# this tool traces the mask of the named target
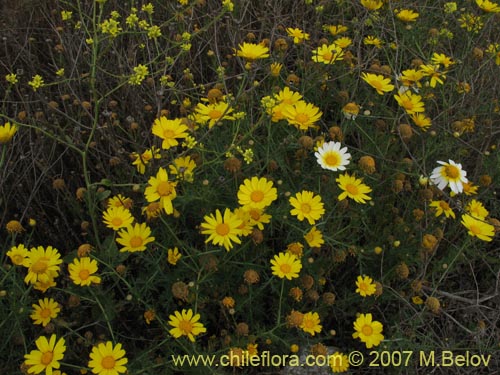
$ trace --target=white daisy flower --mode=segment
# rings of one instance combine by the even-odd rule
[[[318,150],[315,154],[318,163],[322,168],[334,171],[341,170],[346,170],[345,166],[347,166],[350,162],[351,155],[347,151],[347,147],[341,148],[341,143],[339,142],[329,141],[331,142],[325,142]]]
[[[468,183],[468,179],[466,177],[466,171],[462,170],[462,167],[460,163],[456,163],[450,159],[448,163],[439,160],[437,163],[443,165],[435,168],[432,172],[430,178],[433,184],[437,185],[438,188],[442,190],[447,186],[456,194],[463,192],[463,183]]]

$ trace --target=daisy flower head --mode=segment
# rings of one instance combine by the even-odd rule
[[[396,17],[400,20],[404,22],[415,22],[418,17],[419,17],[419,13],[412,10],[407,9],[403,9],[399,11],[395,11],[396,15]]]
[[[292,280],[292,278],[298,278],[302,265],[301,261],[293,254],[286,252],[282,252],[274,256],[275,257],[270,261],[271,265],[272,274],[281,278],[287,278],[288,280]]]
[[[282,112],[289,124],[294,126],[300,130],[307,130],[310,128],[315,128],[317,127],[316,123],[321,117],[323,113],[314,105],[301,100],[292,105],[289,105],[283,108]]]
[[[130,211],[122,206],[117,207],[109,207],[103,214],[103,221],[107,227],[112,229],[116,231],[133,223],[134,219],[132,216]]]
[[[399,105],[403,108],[408,115],[410,115],[421,112],[425,112],[425,106],[421,96],[413,93],[409,90],[393,95]]]
[[[309,40],[309,34],[298,28],[294,28],[288,27],[290,28],[286,28],[286,33],[287,31],[288,36],[292,37],[295,44],[298,44],[302,42],[302,41]]]
[[[466,205],[465,210],[466,212],[478,219],[486,219],[486,218],[489,214],[488,210],[487,210],[481,202],[475,199],[473,199]]]
[[[354,329],[355,331],[352,335],[353,338],[359,338],[361,342],[365,343],[366,347],[369,349],[373,347],[378,346],[384,338],[382,334],[383,326],[380,322],[372,320],[372,313],[366,314],[359,314],[359,316],[354,323]]]
[[[248,61],[252,61],[269,57],[269,48],[262,44],[257,44],[244,42],[243,44],[239,44],[239,48],[236,52],[236,56],[241,57]]]
[[[361,75],[361,78],[377,91],[378,94],[382,95],[386,92],[390,92],[390,91],[394,90],[395,86],[391,84],[390,78],[387,78],[382,75],[378,74],[368,73],[363,72]]]
[[[195,342],[195,336],[206,332],[206,329],[200,321],[200,314],[194,314],[191,309],[183,309],[182,312],[176,311],[175,310],[174,314],[169,316],[169,320],[168,324],[173,327],[169,332],[173,337],[177,339],[183,336],[187,336],[191,342]]]
[[[456,217],[455,214],[447,202],[442,200],[438,200],[440,201],[432,201],[429,205],[429,207],[433,207],[435,210],[435,216],[438,217],[443,214],[447,217],[446,218],[452,217],[453,219]]]
[[[19,266],[23,265],[24,261],[28,255],[28,249],[22,244],[18,244],[20,245],[14,246],[6,253],[6,254],[10,259],[13,264]]]
[[[469,181],[466,177],[467,172],[463,170],[461,164],[453,161],[450,159],[448,163],[441,161],[436,162],[441,165],[433,170],[430,177],[432,183],[436,185],[440,190],[444,190],[445,186],[449,186],[452,191],[456,194],[463,192],[463,183],[467,183]]]
[[[148,202],[155,202],[159,200],[162,207],[166,214],[171,215],[174,211],[172,201],[177,196],[175,188],[177,183],[169,181],[168,173],[164,168],[160,167],[156,175],[149,178],[147,187],[144,192],[145,197]]]
[[[34,321],[33,324],[40,324],[45,328],[51,319],[55,319],[60,311],[61,310],[58,303],[51,298],[39,299],[38,304],[32,304],[33,309],[32,313],[29,317]]]
[[[59,266],[62,262],[59,251],[51,246],[46,248],[40,247],[30,249],[23,263],[24,267],[28,268],[28,272],[24,280],[27,283],[35,284],[37,281],[46,282],[56,277],[59,272]]]
[[[208,123],[209,130],[210,129],[217,124],[220,124],[222,120],[235,120],[236,118],[232,114],[234,110],[230,105],[230,104],[224,101],[219,101],[219,102],[206,105],[202,103],[198,103],[195,109],[194,119],[197,124],[204,125]]]
[[[202,229],[201,233],[210,236],[204,241],[206,243],[211,241],[214,245],[222,245],[229,252],[233,246],[233,242],[240,244],[241,242],[240,238],[241,232],[239,228],[244,222],[236,216],[230,209],[226,208],[223,215],[221,213],[217,208],[215,214],[211,214],[204,217],[204,222],[200,224]]]
[[[305,190],[297,193],[294,197],[290,197],[289,201],[292,207],[290,214],[296,216],[299,221],[308,220],[309,224],[314,225],[317,220],[319,220],[325,211],[320,195],[316,195],[312,192]]]
[[[355,202],[364,204],[368,200],[373,199],[366,194],[372,191],[370,187],[362,183],[362,179],[357,179],[354,175],[352,176],[347,173],[344,173],[337,178],[336,181],[338,184],[339,188],[344,191],[337,197],[339,201],[349,198],[353,199]]]
[[[329,365],[333,373],[342,373],[347,371],[349,367],[349,361],[348,356],[344,354],[339,352],[336,352],[332,355],[328,356],[329,361]]]
[[[310,334],[313,336],[317,333],[321,333],[322,327],[319,316],[320,315],[316,312],[308,312],[303,315],[303,319],[302,322],[299,327],[305,332]]]
[[[0,144],[5,144],[9,142],[13,137],[17,131],[17,127],[15,125],[11,125],[8,121],[4,125],[0,125]]]
[[[360,0],[362,6],[366,8],[368,10],[377,10],[383,6],[383,1],[381,0]]]
[[[462,215],[461,220],[461,224],[467,229],[470,236],[476,237],[484,241],[488,242],[492,241],[495,234],[495,227],[487,222],[483,219],[477,218],[466,213]]]
[[[68,266],[69,273],[72,280],[76,285],[87,286],[94,284],[99,284],[101,281],[101,277],[94,275],[98,269],[98,264],[96,260],[89,257],[82,257],[80,258],[75,258]]]
[[[432,124],[432,120],[423,113],[414,113],[410,115],[410,117],[413,121],[415,125],[419,127],[424,132],[428,130],[428,129]]]
[[[497,13],[499,13],[500,11],[500,5],[497,4],[488,0],[475,0],[475,1],[479,8],[486,12]]]
[[[328,45],[324,44],[312,51],[313,54],[312,59],[315,62],[326,64],[332,64],[338,61],[343,60],[344,56],[344,53],[341,47],[335,43],[333,43]]]
[[[181,259],[182,255],[179,251],[177,247],[173,247],[175,248],[169,248],[167,251],[167,259],[168,263],[172,265],[176,265],[179,260]]]
[[[145,251],[147,244],[154,241],[155,237],[151,236],[151,230],[149,226],[145,223],[137,223],[133,225],[130,225],[126,228],[119,231],[118,233],[118,237],[116,240],[119,244],[123,246],[120,250],[120,252],[132,252]]]
[[[240,186],[237,194],[238,198],[238,203],[244,207],[262,209],[267,207],[277,199],[277,189],[273,186],[273,182],[269,181],[265,178],[252,177],[251,179],[246,178]]]
[[[52,374],[54,369],[59,369],[60,365],[59,361],[63,359],[66,348],[64,338],[57,339],[56,335],[52,334],[48,341],[45,336],[40,336],[35,342],[37,350],[32,350],[29,354],[25,354],[25,363],[28,367],[28,373],[41,374],[39,373],[45,372],[45,374]]]
[[[183,139],[187,137],[188,133],[188,127],[184,124],[182,119],[167,119],[164,115],[154,121],[152,128],[152,133],[162,139],[162,149],[169,149],[172,147],[179,145],[178,139]]]
[[[128,363],[128,359],[125,357],[126,353],[119,342],[115,346],[110,340],[104,343],[100,343],[92,348],[89,358],[88,366],[94,374],[105,375],[116,375],[127,372],[126,364]]]
[[[304,235],[304,239],[305,239],[309,247],[314,248],[319,248],[322,244],[326,243],[325,242],[323,238],[322,231],[318,230],[315,226],[311,228],[309,232]]]
[[[345,170],[345,168],[350,162],[351,155],[347,151],[347,147],[341,148],[341,142],[329,141],[331,142],[326,142],[321,146],[320,146],[315,154],[318,163],[323,169],[327,169],[333,171],[341,170]]]
[[[376,291],[376,286],[371,277],[367,276],[361,276],[361,275],[357,277],[356,283],[357,289],[354,291],[360,295],[360,296],[365,297],[373,295]]]

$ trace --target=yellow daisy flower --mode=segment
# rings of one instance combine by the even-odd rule
[[[450,217],[455,218],[455,214],[447,202],[442,200],[437,200],[439,201],[432,201],[429,205],[429,207],[431,207],[435,208],[436,212],[435,211],[435,216],[438,217],[443,214],[448,218]]]
[[[390,79],[378,74],[368,73],[363,72],[360,77],[371,86],[376,89],[378,94],[382,95],[386,92],[390,92],[390,91],[394,90],[394,85],[392,85]]]
[[[200,321],[200,314],[193,314],[193,312],[190,308],[189,310],[183,309],[182,312],[176,311],[175,310],[174,314],[169,316],[169,320],[168,324],[173,327],[169,332],[173,337],[177,339],[183,336],[187,336],[190,341],[193,342],[195,341],[195,336],[206,332],[206,329]]]
[[[258,229],[262,230],[264,229],[264,225],[262,224],[266,224],[269,223],[272,216],[268,214],[264,213],[264,209],[254,208],[248,208],[248,213],[250,217],[249,223],[252,227],[257,226]]]
[[[119,207],[109,207],[103,214],[103,221],[107,227],[112,229],[116,231],[127,226],[132,224],[134,220],[129,210],[121,206]]]
[[[361,275],[357,277],[356,283],[357,289],[354,291],[359,294],[360,294],[360,296],[364,297],[373,295],[376,291],[376,286],[371,277],[367,276],[361,276]]]
[[[27,257],[24,261],[23,266],[29,269],[24,281],[28,283],[34,284],[38,281],[47,282],[57,276],[59,271],[59,265],[63,262],[60,258],[60,254],[57,249],[50,246],[46,248],[40,246],[37,248],[33,248],[28,252]]]
[[[8,122],[4,123],[6,124],[0,126],[0,144],[5,144],[11,141],[11,140],[17,131],[17,126],[13,125]]]
[[[478,219],[485,219],[489,214],[488,210],[487,210],[481,202],[474,199],[473,199],[466,205],[465,210],[466,212]]]
[[[358,203],[366,203],[367,200],[371,200],[372,198],[366,194],[372,191],[370,187],[362,183],[362,179],[358,179],[354,176],[351,176],[347,173],[339,176],[336,180],[340,189],[344,190],[338,197],[339,202],[347,197],[352,199]]]
[[[122,348],[122,344],[118,343],[114,347],[112,342],[108,341],[105,343],[100,343],[92,348],[90,355],[90,361],[88,362],[88,366],[94,374],[103,375],[116,375],[127,372],[126,364],[128,363],[128,359],[125,357],[126,353]]]
[[[52,374],[54,369],[60,368],[60,364],[59,361],[63,359],[66,348],[64,338],[57,339],[56,335],[52,334],[48,341],[45,336],[39,337],[35,342],[38,350],[32,350],[29,354],[25,354],[25,363],[28,367],[28,373],[32,373],[39,374],[43,372],[46,374]]]
[[[286,33],[287,31],[288,36],[292,37],[295,44],[298,44],[306,40],[309,40],[309,34],[298,28],[294,28],[288,27],[290,28],[286,28]]]
[[[135,152],[132,153],[132,157],[135,158],[131,165],[135,165],[139,174],[144,174],[146,169],[146,165],[153,159],[160,159],[161,157],[160,150],[154,146],[151,148],[146,150],[141,154],[139,154]]]
[[[146,245],[151,242],[155,241],[155,237],[151,237],[151,230],[145,222],[141,224],[137,223],[133,226],[129,226],[125,229],[120,230],[118,233],[119,238],[115,241],[124,246],[120,250],[121,253],[126,251],[133,252],[142,251],[146,250]]]
[[[221,123],[222,120],[235,120],[236,118],[232,114],[234,110],[227,102],[222,101],[206,105],[202,103],[198,103],[195,109],[195,113],[194,118],[195,122],[202,125],[208,124],[210,130],[214,125]]]
[[[333,373],[342,373],[347,371],[349,367],[349,361],[348,356],[344,354],[339,352],[336,352],[332,355],[328,355],[329,365]]]
[[[254,176],[250,179],[245,179],[239,188],[237,195],[239,204],[245,207],[262,209],[267,207],[277,199],[277,189],[273,185],[273,181],[268,181],[265,177],[259,178]]]
[[[108,199],[107,203],[107,207],[119,207],[123,206],[125,208],[129,209],[131,208],[133,204],[133,200],[129,197],[125,197],[121,194],[117,194],[117,195],[112,197]]]
[[[233,246],[232,241],[238,244],[242,243],[238,236],[241,235],[241,229],[238,227],[244,222],[233,213],[227,207],[224,212],[224,217],[217,208],[215,215],[211,214],[204,217],[204,222],[200,224],[202,229],[201,234],[208,234],[209,236],[205,241],[205,243],[212,241],[214,245],[223,245],[228,252]]]
[[[476,237],[484,241],[491,242],[495,234],[495,227],[481,219],[476,218],[468,214],[464,214],[461,218],[461,222],[468,230],[468,234],[471,236]]]
[[[359,338],[361,342],[365,343],[366,347],[369,349],[375,346],[378,346],[384,338],[382,334],[383,326],[380,322],[372,320],[372,313],[366,314],[360,314],[354,323],[354,327],[355,331],[352,335],[353,338]]]
[[[314,226],[315,227],[312,227],[308,233],[304,235],[304,238],[309,246],[309,247],[313,248],[317,248],[324,244],[325,242],[323,238],[322,232],[320,231]]]
[[[162,207],[166,214],[172,214],[174,210],[172,202],[177,196],[175,188],[177,183],[169,181],[167,172],[164,168],[160,167],[156,175],[149,178],[147,186],[144,193],[145,197],[148,202],[154,202],[159,201]]]
[[[439,71],[439,67],[438,65],[428,64],[427,65],[423,64],[424,65],[420,65],[420,70],[423,75],[430,78],[429,85],[430,87],[434,88],[438,82],[441,86],[445,82],[442,80],[446,78],[445,72],[443,72]]]
[[[176,265],[179,260],[181,259],[182,255],[179,251],[177,247],[172,248],[168,249],[167,254],[167,261],[172,265]]]
[[[167,119],[164,115],[154,121],[152,128],[152,133],[162,139],[163,139],[161,148],[165,149],[169,149],[172,147],[179,145],[178,139],[185,139],[188,135],[188,127],[184,124],[182,119]]]
[[[269,48],[261,44],[256,44],[244,42],[244,43],[239,45],[239,49],[236,52],[236,56],[241,57],[248,61],[252,61],[269,57]]]
[[[69,264],[68,267],[70,277],[75,284],[83,286],[88,286],[92,284],[99,284],[101,281],[101,277],[94,275],[98,269],[98,264],[96,260],[89,257],[82,257],[80,258],[75,258],[72,263]]]
[[[35,324],[40,324],[45,328],[51,319],[55,319],[60,311],[61,310],[58,303],[51,298],[39,299],[38,304],[32,304],[33,311],[30,316],[34,323]]]
[[[324,44],[312,51],[313,56],[312,57],[312,61],[325,64],[332,64],[338,61],[343,60],[344,56],[344,53],[341,47],[335,43],[333,43],[328,45]]]
[[[319,108],[312,104],[308,103],[304,101],[300,101],[292,105],[286,106],[283,110],[283,114],[290,125],[294,125],[296,127],[300,130],[307,130],[310,128],[314,128],[318,127],[314,124],[322,117],[322,113]]]
[[[364,7],[368,10],[376,10],[382,7],[383,3],[383,1],[381,0],[360,0],[362,6]]]
[[[411,115],[415,113],[424,112],[425,110],[424,104],[421,96],[413,93],[409,90],[396,94],[395,93],[394,97],[400,106],[405,110],[407,114]]]
[[[427,131],[427,130],[432,124],[432,120],[424,114],[422,113],[414,113],[410,115],[411,120],[412,119],[416,126],[417,126],[423,131]]]
[[[500,5],[499,5],[488,0],[475,0],[475,1],[479,8],[486,12],[489,12],[496,13],[500,12]]]
[[[308,312],[303,315],[303,319],[302,322],[299,327],[305,332],[311,334],[313,337],[316,333],[320,333],[322,329],[322,324],[321,326],[320,321],[319,314],[316,312]]]
[[[6,254],[10,259],[13,264],[19,266],[23,265],[24,261],[28,255],[28,249],[22,244],[18,244],[20,245],[14,246],[6,253]]]
[[[296,193],[295,197],[290,197],[289,201],[293,208],[291,209],[290,214],[296,216],[299,221],[308,220],[309,224],[314,225],[317,219],[318,221],[325,212],[323,203],[321,201],[321,196],[317,195],[315,196],[313,192],[308,191],[304,190],[304,191]]]
[[[289,281],[293,278],[298,278],[302,265],[301,261],[293,254],[286,252],[280,252],[279,254],[275,255],[273,259],[269,262],[272,264],[271,271],[272,269],[272,274],[281,278],[287,278]]]
[[[402,71],[402,73],[398,76],[398,80],[402,83],[403,86],[410,87],[414,87],[418,88],[422,87],[422,85],[420,81],[424,76],[423,72],[419,70],[413,69],[409,69]]]
[[[397,12],[396,13],[396,17],[400,20],[404,22],[415,22],[418,17],[419,17],[419,13],[415,12],[412,10],[407,9],[403,9]]]

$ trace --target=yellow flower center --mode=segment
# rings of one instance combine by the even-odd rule
[[[105,356],[107,357],[103,357],[101,361],[101,365],[104,369],[109,370],[114,368],[116,363],[116,362],[113,356]]]
[[[16,265],[21,265],[23,263],[24,259],[24,257],[22,255],[18,254],[12,256],[12,262]]]
[[[305,319],[303,322],[303,324],[306,328],[311,329],[315,326],[315,324],[313,320],[309,319]]]
[[[49,318],[51,314],[51,310],[48,308],[43,308],[39,313],[40,317],[42,317],[44,319]]]
[[[251,209],[249,212],[250,216],[253,220],[258,221],[260,219],[261,215],[260,216],[260,211],[256,209]]]
[[[117,217],[116,217],[111,220],[111,224],[116,227],[118,227],[122,225],[123,224],[123,220],[121,218]]]
[[[322,55],[323,60],[328,61],[332,61],[334,56],[333,57],[333,53],[329,51],[325,52]]]
[[[471,232],[475,235],[477,235],[481,233],[481,229],[477,226],[475,225],[471,225],[469,228]]]
[[[359,285],[359,289],[362,291],[366,291],[368,290],[368,286],[365,282],[361,282]]]
[[[447,202],[443,201],[439,201],[441,202],[439,204],[442,210],[446,211],[450,209],[450,207]]]
[[[309,116],[307,114],[303,113],[300,113],[295,116],[295,121],[299,123],[304,124],[308,122],[309,120]]]
[[[369,325],[364,325],[361,330],[362,333],[366,336],[371,336],[373,332],[373,330],[371,326]]]
[[[175,133],[174,131],[170,129],[166,129],[165,131],[164,129],[163,136],[166,140],[167,139],[175,138]]]
[[[215,230],[218,235],[223,236],[227,235],[230,231],[230,228],[228,224],[224,223],[221,223],[217,225]]]
[[[49,351],[44,353],[43,353],[40,359],[41,364],[45,365],[45,366],[49,365],[52,361],[53,357],[53,352]]]
[[[352,184],[348,184],[345,186],[345,190],[352,195],[357,195],[359,192],[358,187],[356,185]]]
[[[157,193],[161,196],[167,196],[171,194],[172,190],[172,185],[167,181],[161,181],[158,185],[156,191],[157,189]]]
[[[130,246],[133,248],[139,247],[143,244],[143,240],[142,237],[138,236],[135,236],[130,239]]]
[[[251,192],[250,199],[254,202],[259,202],[263,200],[264,198],[264,194],[262,191],[258,190]]]
[[[285,263],[280,265],[280,271],[285,274],[287,274],[291,272],[292,268],[290,264]]]
[[[32,266],[32,271],[35,273],[40,274],[45,273],[48,267],[48,259],[44,257],[45,258],[41,258],[35,262]]]
[[[221,118],[222,114],[222,112],[218,110],[214,109],[210,111],[208,115],[212,120],[217,120]]]
[[[90,274],[89,270],[85,269],[84,269],[79,272],[79,276],[81,280],[87,280]]]
[[[452,165],[448,165],[444,167],[444,172],[447,177],[451,179],[455,179],[459,177],[460,173],[457,167]]]
[[[332,166],[337,166],[339,163],[339,159],[337,155],[333,153],[329,153],[324,159],[327,165]]]
[[[407,110],[411,110],[415,107],[414,106],[411,100],[409,99],[403,99],[402,102],[403,103],[403,107]]]
[[[310,213],[311,211],[311,206],[307,203],[302,203],[301,206],[301,211],[306,214]]]
[[[373,80],[371,81],[370,82],[371,86],[375,88],[376,90],[380,90],[381,91],[383,87],[383,83],[381,81],[377,80]]]
[[[187,334],[192,332],[193,328],[193,326],[191,322],[186,320],[183,320],[179,322],[179,329],[185,333]]]

